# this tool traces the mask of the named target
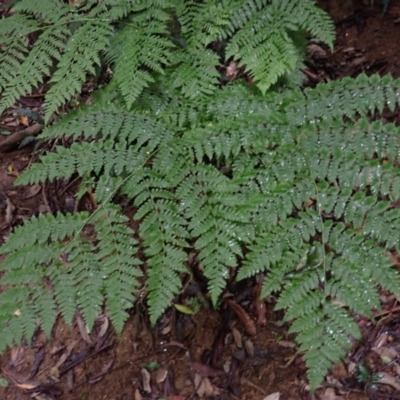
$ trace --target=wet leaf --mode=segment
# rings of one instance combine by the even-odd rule
[[[144,368],[149,371],[154,371],[160,368],[160,364],[156,361],[152,361],[152,362],[141,364],[141,367]]]
[[[186,306],[181,304],[174,304],[174,307],[180,312],[184,314],[191,315],[195,314],[194,313],[193,310]]]
[[[9,385],[9,383],[7,379],[1,376],[0,379],[0,386],[4,387],[8,387]]]

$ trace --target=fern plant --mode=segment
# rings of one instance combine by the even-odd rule
[[[304,354],[311,386],[315,390],[332,364],[338,362],[360,332],[354,318],[358,313],[372,317],[372,310],[380,308],[379,287],[399,295],[399,277],[389,261],[387,251],[399,251],[398,227],[400,212],[393,204],[400,196],[400,175],[398,165],[400,131],[395,125],[369,119],[387,107],[393,110],[400,102],[400,81],[390,77],[366,76],[323,84],[303,91],[298,84],[306,32],[332,46],[334,37],[332,21],[310,0],[224,0],[219,2],[187,0],[87,0],[70,6],[55,0],[22,0],[15,3],[14,12],[0,23],[2,68],[0,72],[1,112],[46,79],[49,85],[44,108],[46,120],[78,93],[88,74],[98,74],[97,66],[108,66],[113,73],[110,85],[93,93],[92,106],[82,106],[46,126],[41,139],[72,138],[70,148],[59,146],[18,178],[18,185],[81,177],[80,196],[93,189],[98,207],[93,213],[41,215],[16,228],[0,251],[8,256],[1,265],[0,350],[31,337],[39,325],[48,335],[59,312],[70,324],[78,308],[90,329],[103,306],[119,334],[135,300],[134,294],[144,281],[151,322],[155,323],[181,289],[189,251],[194,248],[206,276],[212,303],[216,305],[233,268],[241,280],[264,271],[263,297],[273,292],[279,293],[277,309],[283,309]],[[140,221],[139,232],[132,232],[115,199],[117,194],[126,196],[136,209],[134,219]],[[233,61],[255,84],[248,84],[243,78],[226,84],[219,67]]]

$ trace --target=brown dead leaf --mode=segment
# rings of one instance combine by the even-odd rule
[[[257,335],[257,329],[255,324],[246,311],[238,304],[235,301],[231,300],[226,300],[226,301],[228,305],[236,314],[244,326],[247,333],[253,336]]]
[[[260,299],[261,292],[262,286],[262,282],[259,282],[254,288],[254,305],[257,317],[257,321],[258,325],[263,326],[267,323],[266,310],[265,301]]]
[[[11,382],[16,386],[21,389],[26,390],[32,390],[40,386],[40,383],[34,380],[27,379],[16,372],[15,371],[11,371],[5,368],[2,368],[1,370],[6,379]]]
[[[24,199],[27,199],[31,198],[35,196],[41,191],[42,187],[41,185],[33,185],[28,187],[27,187],[22,195],[23,200]]]
[[[341,396],[337,396],[334,388],[326,388],[322,394],[320,396],[321,400],[346,400]]]
[[[6,223],[6,224],[11,225],[11,224],[13,220],[13,214],[15,210],[15,206],[14,205],[11,201],[10,198],[6,196],[6,202],[7,202],[5,219]]]
[[[89,377],[89,383],[94,383],[100,380],[105,375],[106,375],[112,366],[114,361],[114,359],[111,359],[101,370],[100,372],[93,374]]]
[[[254,357],[255,351],[254,347],[254,343],[249,339],[246,339],[244,343],[245,350],[247,354],[250,358]]]
[[[27,116],[23,115],[19,115],[18,118],[18,120],[20,124],[25,126],[29,126],[29,121]]]
[[[237,77],[240,71],[236,62],[235,61],[231,61],[229,65],[226,68],[226,77],[231,81],[235,80]]]
[[[107,331],[109,326],[109,320],[107,316],[103,314],[99,316],[98,316],[96,320],[96,321],[101,323],[101,325],[100,329],[98,333],[98,337],[103,337]]]
[[[298,346],[293,342],[282,340],[278,342],[278,345],[282,347],[295,349]]]
[[[69,369],[66,374],[67,382],[67,386],[70,391],[72,391],[75,385],[74,384],[74,373],[72,369]]]
[[[164,367],[160,367],[156,372],[156,377],[155,377],[157,384],[163,383],[166,379],[168,375],[168,370]]]
[[[212,377],[223,376],[224,372],[207,365],[195,361],[191,363],[192,367],[192,368],[195,372],[197,374],[201,377]]]
[[[384,384],[388,385],[392,387],[399,392],[400,392],[400,382],[394,377],[388,373],[384,372],[379,372],[377,375],[379,376],[379,380],[375,381],[378,383]]]
[[[24,349],[23,348],[19,348],[13,347],[10,353],[11,358],[9,362],[10,366],[18,366],[23,360]]]
[[[135,389],[134,400],[143,400],[143,398],[138,388]]]
[[[209,397],[210,397],[214,394],[214,390],[213,386],[210,381],[207,377],[202,378],[200,375],[196,374],[195,373],[195,377],[194,381],[195,381],[196,392],[200,398]]]
[[[36,351],[35,356],[35,360],[32,369],[30,376],[29,374],[29,379],[33,379],[36,375],[42,362],[43,362],[45,354],[45,347],[43,346]]]
[[[60,357],[60,358],[55,367],[56,368],[58,369],[67,359],[71,354],[73,349],[77,343],[79,341],[75,340],[74,340],[67,346],[66,350]]]
[[[242,339],[242,335],[241,334],[236,328],[232,328],[232,334],[235,344],[239,349],[243,347]]]
[[[399,354],[394,347],[388,346],[384,346],[379,348],[375,347],[371,349],[373,351],[381,357],[382,361],[386,364],[388,364],[399,357]]]
[[[150,383],[151,377],[149,372],[144,368],[142,368],[141,371],[143,383],[143,390],[148,393],[151,393],[151,387]]]
[[[313,58],[320,58],[320,59],[328,57],[327,56],[327,52],[320,46],[314,43],[313,43],[309,45],[307,49],[307,53],[308,57]]]
[[[281,396],[281,393],[280,392],[277,392],[273,393],[265,397],[263,400],[279,400]]]
[[[398,377],[400,377],[400,365],[398,363],[394,363],[392,366],[393,369],[397,376]]]
[[[79,315],[77,315],[76,320],[81,336],[84,340],[84,341],[90,345],[94,344],[93,343],[92,339],[90,338],[86,328],[86,326],[81,316]]]
[[[49,377],[53,382],[55,382],[59,381],[60,376],[60,372],[58,367],[56,366],[54,366],[50,368]]]

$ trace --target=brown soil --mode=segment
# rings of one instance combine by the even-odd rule
[[[225,302],[218,311],[204,309],[193,316],[185,315],[172,308],[160,320],[155,329],[150,329],[144,306],[139,301],[120,338],[115,335],[105,319],[99,321],[91,338],[77,322],[70,330],[60,319],[54,328],[51,341],[47,341],[40,332],[31,345],[14,348],[1,356],[2,375],[8,379],[9,387],[0,387],[0,400],[46,399],[77,400],[123,400],[160,399],[177,400],[203,398],[261,400],[274,393],[281,393],[274,399],[313,399],[334,400],[391,399],[400,398],[397,379],[400,375],[400,367],[396,355],[388,365],[382,363],[382,352],[395,354],[400,347],[399,310],[392,308],[376,323],[360,320],[364,339],[354,345],[354,352],[348,355],[345,363],[335,368],[329,375],[324,385],[312,396],[308,390],[304,364],[291,338],[287,336],[288,326],[280,323],[283,315],[273,311],[274,298],[265,302],[267,309],[267,323],[261,327],[258,323],[256,335],[249,333],[229,306]],[[392,73],[396,77],[400,77],[400,2],[392,0],[390,8],[384,16],[377,0],[372,8],[356,0],[350,7],[347,0],[321,1],[320,6],[328,11],[336,23],[338,36],[333,53],[317,43],[310,46],[307,70],[310,85],[347,76],[355,76],[362,72]],[[12,187],[15,178],[37,155],[31,146],[0,155],[0,245],[14,226],[20,224],[24,219],[40,212],[70,211],[78,207],[90,209],[90,199],[84,199],[82,204],[76,205],[73,198],[75,187],[64,182],[46,187]],[[255,316],[253,296],[254,280],[229,287],[233,297],[251,316]],[[353,375],[354,367],[362,363],[373,372],[384,372],[389,384],[366,385]],[[14,125],[13,131],[24,129],[20,121],[3,118],[1,131]],[[23,105],[33,108],[40,106],[41,97],[23,98]],[[400,123],[400,111],[386,117]],[[393,299],[382,297],[384,304],[393,304]]]

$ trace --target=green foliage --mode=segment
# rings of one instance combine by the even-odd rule
[[[400,81],[390,77],[366,76],[328,83],[304,91],[296,85],[306,30],[332,47],[334,27],[328,17],[310,1],[225,0],[220,2],[187,0],[154,1],[92,0],[73,6],[52,7],[54,0],[22,1],[16,2],[15,11],[0,27],[3,68],[0,72],[2,111],[47,78],[50,86],[45,103],[46,121],[63,104],[78,94],[87,74],[97,74],[96,66],[107,66],[114,73],[109,85],[93,94],[93,106],[83,106],[45,127],[41,139],[72,138],[70,148],[59,146],[18,178],[18,184],[34,184],[56,179],[83,178],[79,197],[92,188],[99,206],[92,215],[82,212],[73,215],[39,216],[16,228],[0,252],[8,255],[1,266],[4,291],[0,295],[0,350],[31,336],[39,324],[48,335],[59,311],[70,324],[78,308],[90,328],[104,306],[119,334],[135,301],[135,289],[144,286],[153,325],[180,291],[190,249],[194,249],[207,281],[214,307],[235,268],[239,280],[264,272],[263,296],[278,292],[277,310],[283,308],[305,356],[311,385],[315,389],[333,363],[338,362],[360,332],[352,316],[357,313],[372,316],[372,310],[380,308],[379,291],[380,286],[400,296],[400,280],[385,251],[399,251],[400,210],[393,205],[400,197],[400,174],[398,168],[400,128],[369,117],[400,105]],[[221,76],[220,64],[228,65],[233,59],[255,82],[253,86],[241,79],[231,82]],[[130,229],[119,207],[114,204],[116,194],[125,196],[135,208],[134,219],[140,222],[137,233]],[[29,47],[24,36],[35,33]]]

